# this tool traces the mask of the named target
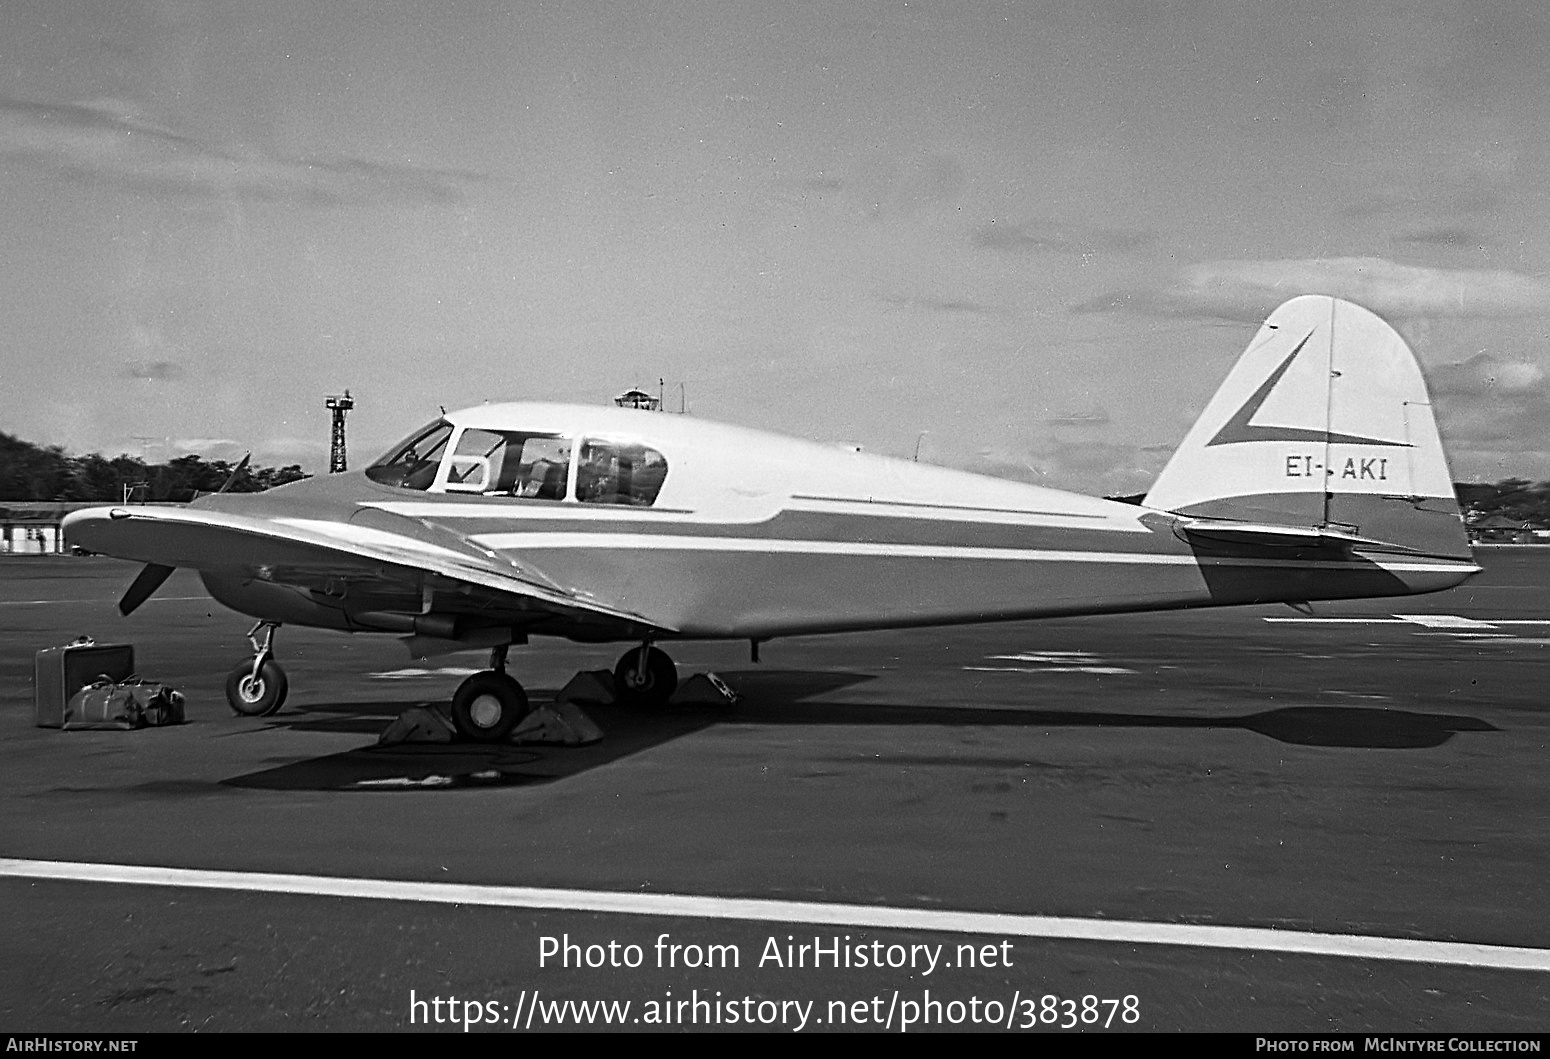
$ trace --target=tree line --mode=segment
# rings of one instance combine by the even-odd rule
[[[106,457],[96,453],[73,457],[57,446],[43,447],[0,431],[0,501],[87,501],[120,502],[127,499],[151,501],[188,501],[198,494],[220,490],[237,465],[190,454],[159,464],[128,455]],[[1550,526],[1550,480],[1534,483],[1519,477],[1486,484],[1456,483],[1455,490],[1460,505],[1472,521],[1497,515],[1513,520]],[[296,463],[282,467],[245,467],[229,489],[234,492],[256,492],[309,477]],[[1145,494],[1113,498],[1139,504]]]
[[[1516,522],[1530,522],[1539,526],[1550,527],[1550,480],[1535,484],[1523,478],[1508,478],[1493,484],[1473,484],[1455,483],[1455,491],[1460,505],[1471,523],[1494,516],[1500,516]]]
[[[221,489],[238,465],[222,460],[207,460],[193,453],[162,463],[149,463],[141,458],[123,454],[111,458],[95,453],[79,456],[68,455],[59,446],[40,446],[0,431],[0,501],[88,501],[121,502],[127,498],[138,501],[189,501],[197,495]],[[229,492],[256,492],[309,477],[295,464],[282,467],[246,467],[238,474]]]

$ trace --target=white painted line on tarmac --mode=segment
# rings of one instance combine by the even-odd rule
[[[1397,614],[1393,617],[1428,628],[1474,630],[1487,630],[1496,628],[1496,624],[1456,615],[1438,614]]]
[[[970,672],[1010,672],[1030,674],[1063,673],[1080,673],[1104,675],[1118,675],[1133,674],[1137,671],[1121,667],[1041,665],[1039,666],[966,666],[961,669]]]
[[[1550,950],[1482,944],[1213,925],[1178,924],[710,896],[405,881],[0,858],[0,876],[221,890],[598,913],[854,927],[1271,952],[1543,972],[1550,971]]]
[[[115,601],[98,599],[45,599],[43,600],[28,600],[0,601],[0,606],[24,606],[51,605],[73,603],[99,604],[110,605]],[[164,597],[156,596],[149,599],[144,602],[205,601],[209,601],[210,597],[206,596],[192,597]]]
[[[1103,660],[1090,652],[1078,651],[1049,651],[987,656],[988,660],[1027,663],[1023,665],[1007,666],[963,666],[962,670],[970,672],[1012,672],[1029,674],[1060,673],[1085,673],[1103,675],[1134,674],[1135,670],[1103,664]]]
[[[459,676],[470,676],[483,671],[478,669],[465,667],[448,667],[434,668],[409,667],[395,670],[374,672],[366,675],[373,679],[383,679],[394,680],[426,677]]]
[[[1290,617],[1268,616],[1262,618],[1264,622],[1277,623],[1331,624],[1418,624],[1424,627],[1448,629],[1489,629],[1500,626],[1550,626],[1550,619],[1475,619],[1454,615],[1420,615],[1412,614],[1387,617]]]
[[[1273,617],[1267,616],[1261,620],[1272,623],[1348,624],[1410,624],[1399,618],[1359,617]]]

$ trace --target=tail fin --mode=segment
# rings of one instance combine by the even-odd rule
[[[1326,530],[1439,557],[1469,558],[1469,548],[1424,380],[1415,357],[1400,335],[1373,312],[1330,296],[1312,295],[1291,299],[1272,312],[1147,495],[1145,505],[1194,517]]]

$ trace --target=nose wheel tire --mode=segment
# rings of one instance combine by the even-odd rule
[[[273,714],[281,708],[288,692],[288,680],[282,668],[273,659],[263,661],[255,678],[252,661],[244,661],[234,668],[228,676],[225,688],[227,700],[234,712],[243,716],[258,717]]]
[[[614,672],[617,699],[628,705],[655,707],[666,704],[676,689],[678,680],[675,664],[666,653],[654,647],[643,646],[627,652],[619,661]]]
[[[459,734],[465,739],[482,742],[496,742],[506,738],[517,724],[530,711],[527,697],[519,682],[502,672],[486,671],[471,676],[460,685],[452,699],[452,719]]]

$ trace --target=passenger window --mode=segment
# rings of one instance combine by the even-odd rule
[[[444,421],[438,421],[412,435],[366,469],[365,473],[369,479],[387,485],[424,491],[433,484],[453,427]]]
[[[503,454],[505,439],[502,434],[478,429],[467,429],[460,436],[449,467],[445,486],[448,491],[482,493],[491,488],[491,483],[495,481]]]
[[[554,435],[499,431],[470,428],[461,434],[450,464],[445,488],[449,491],[560,501],[566,498],[571,446],[570,439]]]
[[[650,506],[654,503],[665,479],[667,468],[666,460],[659,452],[644,445],[589,439],[582,447],[577,477],[577,499],[584,503]]]

